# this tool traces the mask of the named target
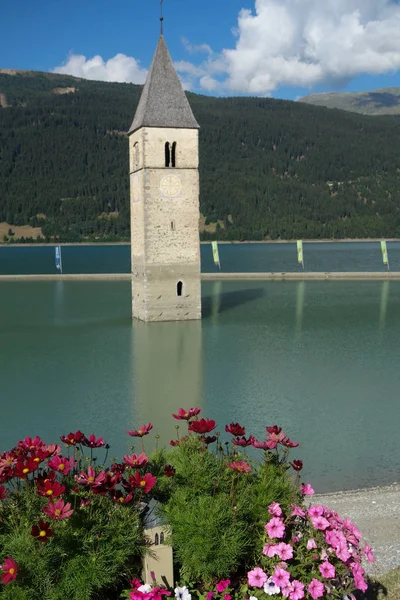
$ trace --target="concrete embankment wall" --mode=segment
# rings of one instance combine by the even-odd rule
[[[273,281],[286,280],[331,280],[335,281],[340,280],[358,281],[377,280],[400,280],[400,272],[394,272],[388,271],[386,272],[292,272],[286,273],[282,272],[270,273],[203,273],[201,276],[202,280],[269,280]],[[22,275],[0,275],[0,281],[54,281],[58,280],[75,281],[120,280],[131,280],[131,274],[125,273],[123,274],[46,274]]]

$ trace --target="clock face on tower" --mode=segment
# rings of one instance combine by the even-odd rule
[[[160,190],[163,195],[169,197],[175,197],[179,195],[181,191],[181,181],[179,177],[175,175],[166,175],[161,179],[160,186]]]

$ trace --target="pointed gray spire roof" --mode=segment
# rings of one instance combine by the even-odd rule
[[[128,133],[130,134],[142,127],[186,128],[190,129],[199,128],[173,64],[163,36],[161,34],[152,62],[133,121]]]

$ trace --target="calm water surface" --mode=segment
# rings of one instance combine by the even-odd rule
[[[280,424],[288,434],[302,444],[291,456],[305,460],[305,477],[320,491],[376,485],[398,480],[400,463],[398,427],[400,422],[399,394],[400,282],[203,282],[203,322],[147,324],[131,321],[131,292],[129,282],[35,282],[0,282],[0,372],[2,403],[0,451],[14,445],[22,436],[39,434],[49,442],[76,428],[105,437],[112,447],[111,454],[120,457],[133,440],[125,434],[126,429],[151,421],[165,443],[177,434],[170,414],[180,407],[200,405],[205,415],[216,419],[221,429],[227,422],[238,421],[248,426],[248,432],[262,438],[267,424]],[[146,449],[150,451],[155,437],[147,436]]]

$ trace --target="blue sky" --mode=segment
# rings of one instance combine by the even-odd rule
[[[185,87],[195,92],[216,95],[255,95],[294,99],[313,92],[365,90],[400,85],[400,5],[392,0],[201,0],[164,0],[164,34],[172,56]],[[64,2],[57,0],[14,0],[3,4],[0,14],[0,68],[9,68],[48,71],[54,69],[89,78],[98,79],[143,82],[150,64],[159,33],[159,0],[71,0]]]

